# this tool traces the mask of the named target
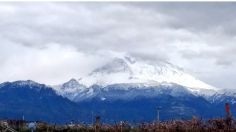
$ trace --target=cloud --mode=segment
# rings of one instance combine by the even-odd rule
[[[49,83],[56,83],[67,80],[72,77],[80,77],[93,69],[96,65],[100,65],[111,58],[100,57],[106,54],[120,53],[129,54],[138,58],[156,62],[160,60],[168,61],[185,69],[202,80],[218,87],[226,86],[230,88],[235,87],[223,76],[220,75],[235,76],[234,68],[236,55],[236,45],[234,44],[236,37],[236,32],[235,3],[203,3],[147,2],[137,3],[103,2],[59,2],[55,3],[51,2],[41,2],[37,3],[31,2],[6,2],[0,4],[0,49],[1,53],[0,60],[0,72],[5,76],[0,76],[0,81],[23,79],[33,79],[37,81]],[[224,70],[226,65],[228,70]],[[216,82],[220,80],[221,84]]]
[[[56,44],[48,44],[48,46],[42,49],[40,49],[18,45],[9,45],[6,47],[2,47],[1,51],[7,51],[8,55],[5,56],[0,66],[1,72],[0,80],[8,81],[21,80],[25,80],[29,79],[37,81],[42,83],[53,84],[58,84],[68,80],[73,77],[78,78],[86,75],[98,66],[103,64],[107,62],[111,58],[104,58],[104,54],[85,54],[81,52],[77,52],[73,47],[67,46],[67,47]]]

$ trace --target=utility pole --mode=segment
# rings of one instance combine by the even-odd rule
[[[91,125],[93,125],[94,121],[93,118],[94,114],[92,110],[91,114],[92,116],[91,120],[92,119]]]
[[[101,123],[100,122],[100,116],[96,116],[95,130],[95,132],[100,132]]]
[[[230,129],[232,121],[232,117],[230,109],[230,104],[229,103],[225,103],[226,116],[226,120],[224,121],[226,121],[227,129]]]
[[[161,107],[157,107],[157,122],[159,125],[160,117],[160,111]]]

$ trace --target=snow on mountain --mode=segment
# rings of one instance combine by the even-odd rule
[[[17,118],[22,116],[22,110],[24,115],[31,118],[29,120],[40,120],[60,122],[66,122],[77,119],[88,121],[88,116],[92,111],[97,114],[108,119],[116,120],[118,121],[123,120],[131,121],[135,120],[146,121],[144,120],[151,121],[155,118],[155,110],[157,106],[162,107],[162,120],[183,118],[190,119],[193,115],[195,116],[202,117],[206,119],[210,117],[220,117],[224,116],[224,108],[225,102],[230,102],[234,108],[236,105],[236,98],[233,90],[225,91],[225,94],[216,94],[210,97],[210,101],[202,97],[196,96],[187,88],[181,85],[174,83],[168,83],[164,82],[154,86],[147,85],[144,83],[127,83],[113,84],[105,86],[100,86],[95,84],[89,87],[83,85],[75,79],[71,79],[71,80],[61,85],[54,87],[58,93],[70,99],[71,101],[56,94],[54,90],[43,84],[39,84],[32,81],[25,81],[7,82],[0,84],[0,96],[2,109],[1,109],[0,114],[2,118]],[[43,110],[44,111],[43,115],[39,112]],[[233,108],[232,113],[236,112]]]
[[[67,82],[61,85],[53,86],[53,87],[59,95],[61,95],[70,99],[70,100],[74,100],[78,95],[79,94],[80,94],[84,91],[86,87],[84,85],[80,84],[79,83],[76,79],[72,79]]]
[[[137,61],[134,59],[130,57],[125,57],[121,58],[116,58],[112,60],[112,61],[101,67],[96,69],[87,76],[78,81],[82,84],[83,84],[88,87],[94,85],[92,84],[96,84],[104,87],[113,84],[120,84],[124,83],[129,84],[127,83],[134,84],[143,84],[146,86],[155,86],[159,85],[163,83],[174,83],[187,87],[190,91],[198,93],[202,91],[213,91],[217,90],[216,88],[205,83],[184,72],[183,70],[169,63],[161,61],[155,64],[152,64],[147,62],[141,61]]]
[[[25,80],[27,81],[21,80],[20,81],[10,82],[5,82],[1,84],[0,83],[0,88],[3,87],[8,84],[12,83],[12,85],[17,86],[26,86],[30,88],[34,88],[37,87],[37,89],[44,88],[45,88],[46,85],[37,83],[37,82],[30,80]]]
[[[86,76],[78,80],[73,79],[61,85],[53,86],[57,93],[72,100],[81,100],[85,98],[89,98],[94,97],[100,94],[101,90],[103,91],[109,91],[112,85],[113,90],[115,88],[122,90],[130,90],[130,88],[134,88],[138,90],[140,89],[161,88],[159,87],[170,88],[174,88],[180,86],[187,89],[191,93],[193,94],[207,97],[216,94],[217,91],[219,91],[218,89],[203,82],[195,78],[181,69],[171,64],[166,62],[160,61],[155,64],[150,63],[143,61],[138,61],[131,57],[123,57],[115,58],[103,66],[96,69]],[[100,90],[98,90],[95,86],[99,86]],[[179,89],[176,88],[175,92],[178,92]]]

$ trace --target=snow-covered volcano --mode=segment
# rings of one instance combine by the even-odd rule
[[[94,70],[86,76],[80,79],[73,79],[63,84],[53,87],[54,91],[51,87],[31,81],[25,81],[7,82],[0,85],[0,99],[4,100],[0,104],[5,107],[0,112],[2,116],[16,115],[16,117],[20,117],[23,109],[28,108],[28,114],[33,117],[38,117],[38,119],[42,119],[40,112],[32,113],[36,109],[48,109],[44,118],[46,120],[59,119],[63,121],[74,119],[80,119],[88,122],[88,116],[93,112],[97,115],[107,119],[111,122],[124,120],[131,121],[137,120],[140,121],[152,121],[156,116],[156,110],[157,106],[162,108],[161,117],[163,120],[172,119],[181,119],[179,118],[191,119],[193,115],[199,117],[207,118],[212,117],[220,117],[224,116],[223,108],[226,102],[232,103],[232,108],[236,108],[236,102],[235,91],[224,91],[221,93],[215,88],[201,81],[196,79],[179,68],[169,63],[160,61],[155,64],[135,60],[129,57],[119,57]],[[13,99],[16,104],[22,104],[20,105],[8,105],[11,104]],[[232,113],[236,113],[236,110],[232,109]],[[15,112],[15,109],[18,109],[22,111]],[[57,117],[47,118],[53,115]],[[58,114],[58,109],[60,110],[59,115]]]
[[[106,64],[93,70],[90,74],[82,78],[77,80],[73,79],[63,84],[54,87],[59,94],[67,97],[72,100],[82,100],[79,98],[89,98],[94,97],[101,93],[104,89],[108,91],[112,91],[113,86],[117,86],[114,88],[121,90],[127,90],[131,88],[139,89],[162,88],[173,88],[181,86],[189,91],[189,93],[194,94],[206,96],[215,94],[218,90],[218,89],[203,82],[195,78],[186,72],[182,69],[167,62],[161,61],[156,62],[158,63],[152,63],[140,60],[138,61],[131,57],[124,56],[124,57],[115,58]],[[93,86],[99,86],[99,90]]]
[[[137,61],[134,59],[130,57],[124,57],[122,58],[115,58],[110,62],[101,67],[100,67],[96,69],[87,76],[78,81],[80,82],[80,83],[88,87],[95,84],[103,86],[105,86],[113,84],[129,83],[136,84],[143,84],[146,86],[154,86],[158,85],[162,83],[174,83],[193,89],[191,90],[206,89],[210,90],[217,89],[195,78],[189,74],[185,73],[182,69],[169,63],[162,61],[156,62],[158,63],[153,64],[143,61]]]

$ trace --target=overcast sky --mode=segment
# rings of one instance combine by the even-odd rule
[[[156,62],[160,60],[164,60],[183,68],[189,73],[203,81],[216,87],[223,88],[234,88],[235,84],[236,71],[235,67],[236,57],[236,3],[162,3],[158,2],[152,3],[148,2],[136,3],[91,3],[72,2],[70,3],[54,3],[32,2],[11,3],[1,2],[0,8],[0,82],[29,79],[48,84],[56,84],[64,82],[72,78],[79,78],[89,73],[91,70],[107,61],[116,53],[128,54],[140,59]]]

